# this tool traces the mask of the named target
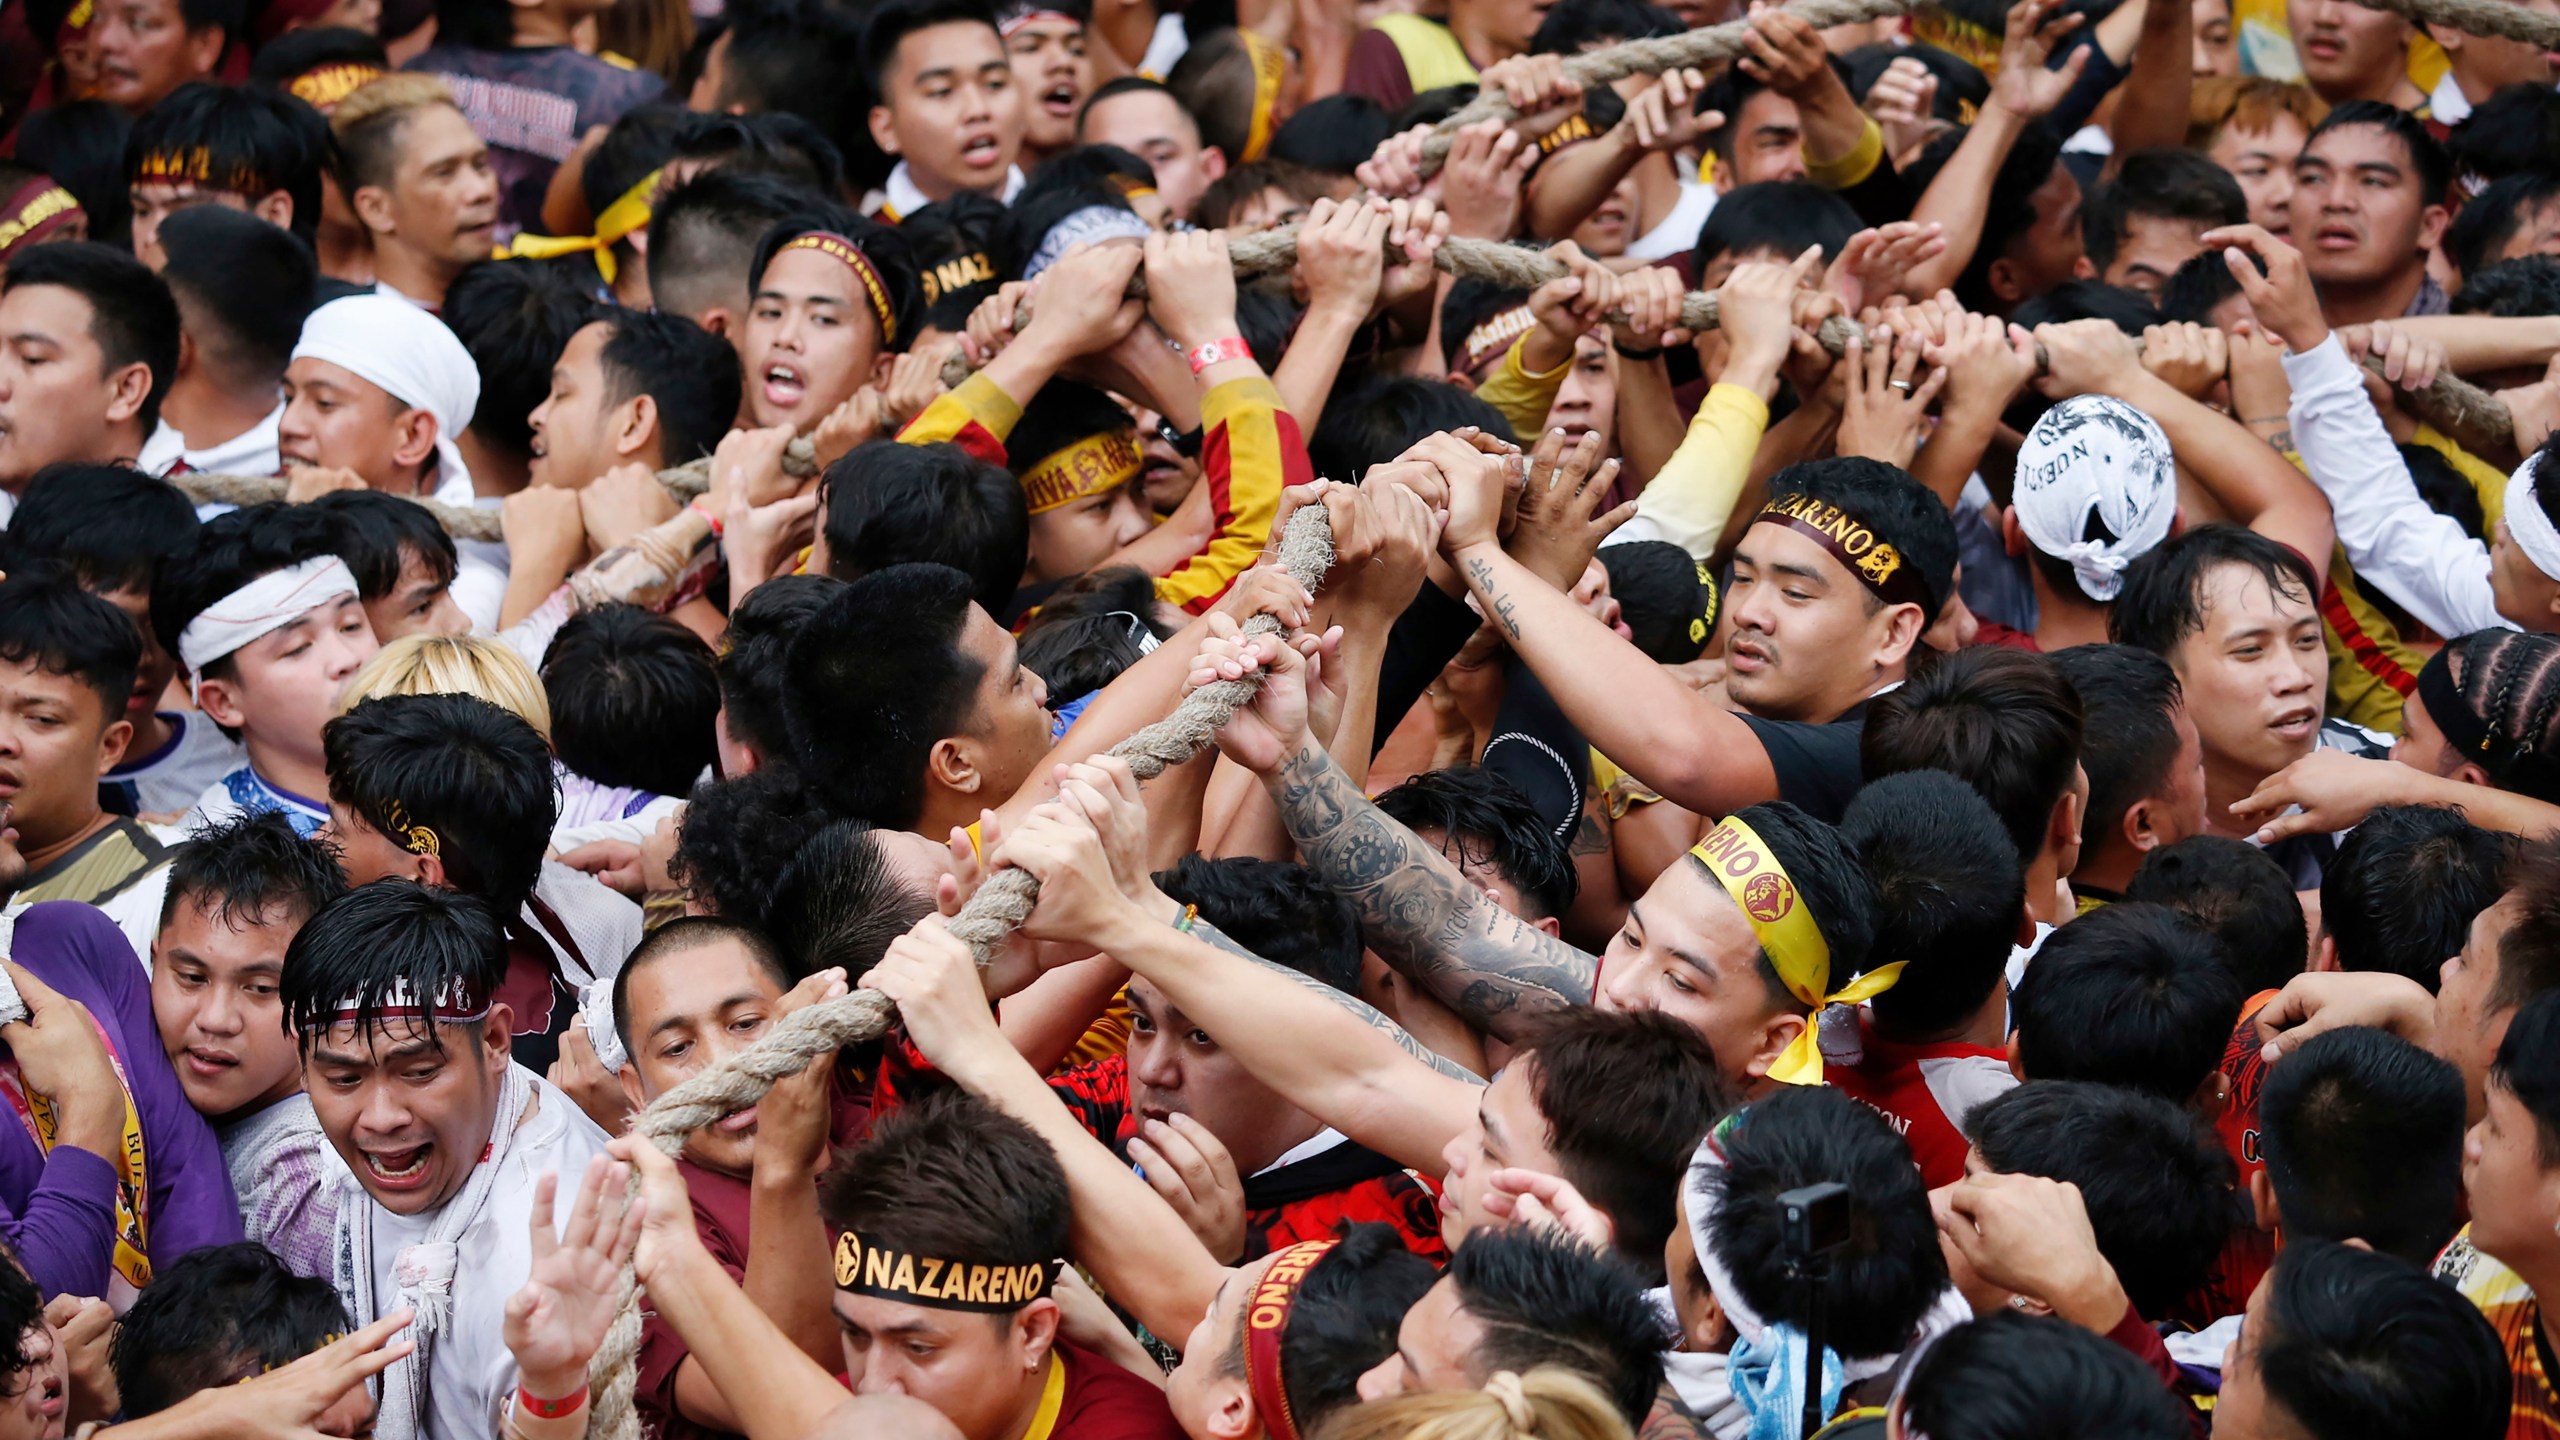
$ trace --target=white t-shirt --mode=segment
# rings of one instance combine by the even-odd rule
[[[173,728],[173,736],[149,756],[129,756],[104,776],[101,787],[120,790],[135,813],[168,815],[183,812],[232,769],[244,763],[241,745],[223,735],[219,727],[201,713],[158,712]]]

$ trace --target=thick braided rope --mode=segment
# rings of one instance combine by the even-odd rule
[[[688,1135],[761,1100],[775,1084],[839,1048],[881,1036],[894,1018],[894,1006],[876,991],[855,990],[842,997],[803,1008],[773,1027],[757,1044],[666,1093],[633,1120],[633,1130],[672,1156]],[[1148,779],[1209,749],[1215,733],[1260,688],[1259,676],[1203,686],[1187,695],[1171,716],[1132,734],[1108,752],[1127,761],[1140,780]],[[633,1396],[641,1324],[633,1272],[625,1267],[620,1313],[591,1364],[590,1440],[639,1440]],[[989,876],[948,928],[971,946],[980,967],[1032,911],[1038,895],[1038,881],[1022,870],[1006,869]],[[1290,575],[1313,592],[1331,568],[1335,555],[1328,514],[1320,503],[1297,509],[1284,535],[1278,558]],[[1247,635],[1275,633],[1280,625],[1270,616],[1254,616],[1242,626]]]
[[[286,499],[288,482],[282,478],[196,473],[189,473],[169,478],[193,503],[244,506]],[[499,509],[455,506],[420,497],[405,497],[429,511],[448,535],[459,540],[502,542],[504,538]],[[711,457],[700,457],[684,464],[657,471],[656,478],[680,504],[692,501],[709,490]],[[792,476],[806,478],[818,472],[814,449],[806,438],[794,438],[784,452],[783,469]]]
[[[2400,15],[2418,23],[2440,24],[2467,34],[2524,41],[2546,50],[2560,49],[2560,17],[2501,0],[2355,0],[2359,5]]]

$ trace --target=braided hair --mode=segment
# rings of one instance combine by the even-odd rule
[[[2448,660],[2461,702],[2486,730],[2485,745],[2469,757],[2481,765],[2497,788],[2546,801],[2560,801],[2560,711],[2560,637],[2494,628],[2463,637],[2450,644]]]

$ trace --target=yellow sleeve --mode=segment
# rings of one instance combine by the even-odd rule
[[[897,435],[899,442],[911,444],[957,442],[975,458],[1000,466],[1005,465],[1004,442],[1021,417],[1022,405],[981,371],[937,398]]]
[[[1214,529],[1207,543],[1187,561],[1155,581],[1156,596],[1193,614],[1202,613],[1222,596],[1237,576],[1256,563],[1267,541],[1284,486],[1312,482],[1312,470],[1296,420],[1283,407],[1273,382],[1258,373],[1218,384],[1202,398],[1203,482],[1210,487]]]
[[[1754,391],[1737,385],[1719,383],[1712,387],[1696,413],[1679,447],[1639,495],[1639,509],[1667,540],[1680,545],[1701,561],[1709,559],[1748,478],[1750,464],[1770,418],[1767,406]]]
[[[1571,368],[1572,357],[1549,371],[1534,374],[1525,370],[1522,357],[1527,335],[1523,334],[1476,391],[1477,395],[1501,413],[1523,445],[1533,444],[1544,429],[1547,415]]]
[[[1805,158],[1807,179],[1827,190],[1844,190],[1865,181],[1883,160],[1884,146],[1881,126],[1870,116],[1858,142],[1845,156],[1818,161],[1808,154]]]
[[[2423,422],[2412,436],[2413,443],[2437,451],[2470,483],[2482,507],[2484,528],[2492,532],[2502,518],[2508,474],[2473,455],[2450,438]]]

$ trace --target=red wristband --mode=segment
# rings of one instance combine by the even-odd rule
[[[529,1416],[542,1419],[558,1419],[572,1414],[587,1404],[589,1397],[589,1386],[582,1384],[568,1396],[550,1400],[538,1398],[520,1383],[516,1398],[518,1406]]]
[[[1188,357],[1190,368],[1195,377],[1214,365],[1235,360],[1251,360],[1253,356],[1249,344],[1239,336],[1206,342],[1192,349]]]
[[[698,497],[688,503],[687,508],[700,515],[708,524],[714,537],[719,539],[724,533],[726,522]]]

